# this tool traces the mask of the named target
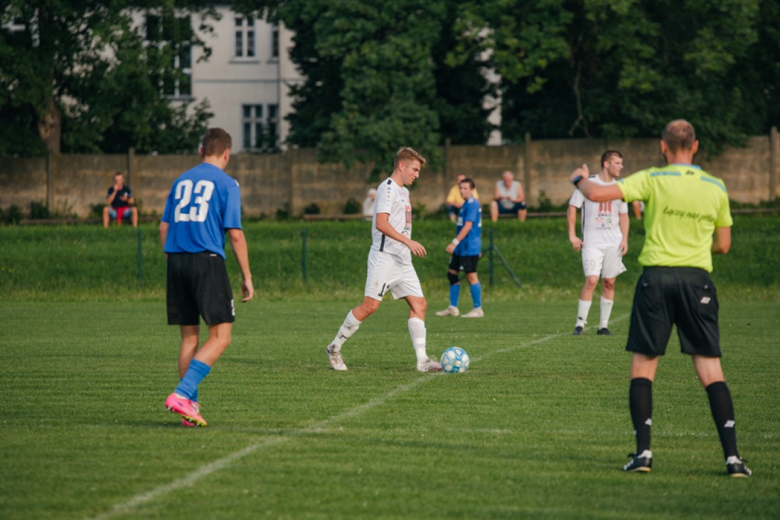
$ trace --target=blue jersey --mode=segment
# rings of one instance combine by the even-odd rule
[[[225,258],[225,234],[227,229],[241,229],[241,213],[240,190],[238,183],[219,168],[207,163],[203,163],[181,175],[174,183],[167,200],[162,221],[170,224],[164,249],[165,253],[189,253],[212,252]]]
[[[469,200],[464,203],[460,210],[457,221],[456,228],[456,236],[459,234],[466,222],[472,222],[473,224],[471,229],[467,235],[455,248],[454,254],[461,256],[477,256],[481,254],[481,229],[482,225],[481,214],[482,210],[479,201],[472,196]]]

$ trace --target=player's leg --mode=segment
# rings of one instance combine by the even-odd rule
[[[613,335],[609,331],[608,326],[614,302],[615,282],[617,278],[602,278],[602,291],[600,299],[600,320],[597,333],[600,335]]]
[[[579,296],[577,313],[577,317],[575,325],[574,335],[582,335],[585,326],[587,322],[589,311],[591,307],[593,295],[599,279],[598,274],[586,275],[584,284]],[[585,264],[584,256],[583,258],[583,263]]]
[[[110,217],[110,210],[109,206],[105,206],[103,210],[103,217],[102,215],[104,229],[109,227]]]
[[[410,308],[408,323],[408,328],[417,360],[416,369],[420,372],[436,372],[442,370],[440,363],[427,355],[426,342],[427,330],[425,326],[425,316],[427,308],[427,302],[423,296],[409,295],[404,297]]]
[[[138,224],[138,212],[136,207],[132,207],[130,208],[131,214],[131,221],[134,228],[137,228]]]
[[[490,209],[491,219],[493,222],[497,222],[499,213],[499,209],[498,202],[494,200],[490,202]]]
[[[616,277],[627,270],[622,261],[622,254],[617,246],[605,248],[603,251],[602,280],[602,291],[600,301],[600,309],[601,313],[598,333],[602,335],[611,335],[608,325],[614,302]]]
[[[659,276],[651,269],[645,269],[636,286],[626,350],[632,352],[631,375],[629,394],[629,407],[636,438],[636,451],[630,462],[622,468],[626,471],[649,472],[652,466],[651,437],[652,414],[653,408],[652,387],[660,356],[664,355],[674,323],[673,305],[669,304],[664,290],[663,275]]]
[[[739,454],[737,444],[735,424],[735,415],[732,398],[728,387],[725,381],[719,357],[693,355],[692,359],[699,378],[707,393],[713,419],[716,426],[726,462],[728,472],[731,476],[740,477],[746,477],[751,475],[751,470],[745,466]]]
[[[721,352],[719,340],[718,312],[719,306],[716,290],[708,273],[702,270],[681,270],[678,273],[681,281],[679,312],[677,326],[682,351],[691,355],[699,379],[707,393],[713,419],[715,423],[724,454],[729,475],[736,477],[749,477],[752,472],[745,465],[738,452],[735,425],[735,414],[732,398],[724,376],[720,360]]]
[[[441,317],[452,316],[459,316],[458,304],[461,285],[460,283],[459,272],[461,268],[461,256],[453,254],[451,257],[447,273],[447,277],[449,282],[449,304],[447,308],[441,311],[437,311],[436,315]]]
[[[466,274],[466,278],[470,285],[470,290],[474,308],[463,316],[465,318],[479,318],[484,317],[484,312],[482,308],[482,299],[481,284],[480,284],[477,273],[477,265],[479,260],[479,256],[472,256],[468,257],[464,257],[464,270]]]

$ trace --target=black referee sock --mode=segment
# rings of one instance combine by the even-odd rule
[[[732,399],[728,387],[725,382],[715,382],[706,387],[711,409],[712,415],[716,425],[724,453],[725,458],[738,455],[735,426],[735,417]]]
[[[634,426],[637,446],[636,451],[637,456],[646,450],[650,450],[652,415],[652,381],[645,378],[636,378],[631,380],[629,395],[629,404],[632,421]]]

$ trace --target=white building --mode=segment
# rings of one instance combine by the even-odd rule
[[[204,49],[196,48],[189,57],[185,55],[178,59],[176,64],[191,80],[166,91],[172,100],[192,99],[196,102],[208,99],[213,116],[208,126],[224,128],[233,138],[233,153],[280,150],[289,132],[289,124],[284,117],[292,111],[289,86],[304,81],[290,60],[289,51],[292,45],[292,34],[282,26],[271,24],[264,20],[237,14],[228,5],[219,5],[214,8],[221,15],[219,20],[208,19],[207,23],[213,28],[213,32],[197,34],[212,51],[206,62],[202,58]],[[192,15],[191,26],[196,32],[201,22],[200,15]]]

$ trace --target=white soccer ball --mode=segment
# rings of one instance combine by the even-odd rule
[[[441,358],[441,363],[443,371],[450,373],[460,373],[464,372],[468,369],[470,361],[469,355],[464,349],[453,346],[444,351]]]

